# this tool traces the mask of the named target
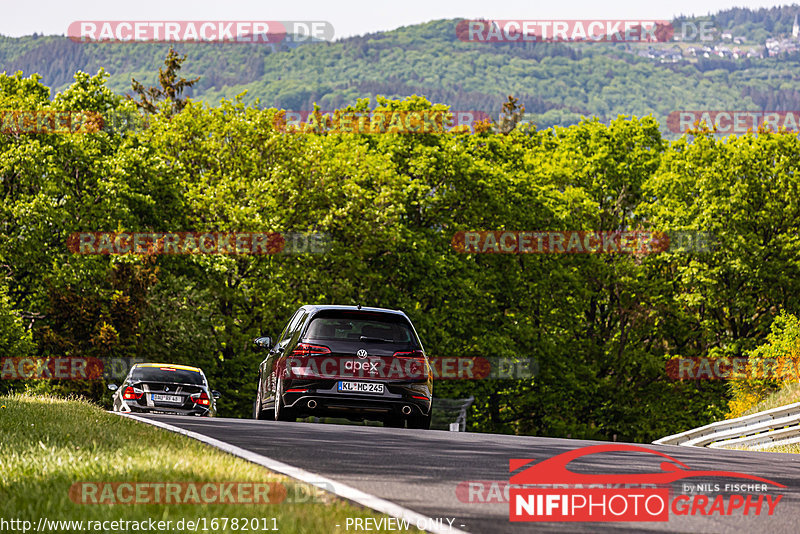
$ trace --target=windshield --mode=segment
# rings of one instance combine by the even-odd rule
[[[201,372],[165,367],[141,367],[133,370],[131,374],[131,380],[137,382],[143,381],[146,382],[160,382],[205,385],[205,380]]]
[[[396,315],[367,312],[328,311],[319,313],[311,322],[307,331],[306,338],[318,340],[343,340],[387,342],[412,345],[418,347],[415,335],[410,325],[404,317]]]

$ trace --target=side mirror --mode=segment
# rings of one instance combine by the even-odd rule
[[[116,391],[118,388],[119,387],[115,384],[112,383],[108,384],[107,388],[112,391]]]
[[[212,390],[212,397],[215,399],[219,399],[221,396],[220,392],[215,390]]]
[[[259,337],[254,340],[254,344],[258,347],[262,349],[269,349],[272,345],[272,341],[270,337]]]

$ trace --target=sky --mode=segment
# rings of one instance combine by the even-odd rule
[[[374,0],[138,0],[121,2],[113,0],[0,0],[0,35],[20,37],[31,33],[65,35],[70,22],[83,20],[154,21],[202,20],[207,21],[327,21],[333,25],[336,38],[387,30],[443,18],[529,19],[538,20],[591,19],[668,20],[677,15],[703,15],[734,7],[761,8],[787,4],[760,0],[674,0],[651,3],[638,0],[616,0],[603,2],[595,0],[505,0],[501,2],[485,0],[408,0],[396,1]]]

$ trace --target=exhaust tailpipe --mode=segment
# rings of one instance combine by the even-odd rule
[[[412,409],[410,406],[406,405],[402,407],[402,413],[405,415],[410,415],[412,411]]]
[[[317,403],[316,401],[312,399],[307,402],[307,407],[310,409],[315,409],[317,405]]]

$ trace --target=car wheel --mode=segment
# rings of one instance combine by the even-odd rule
[[[412,417],[408,418],[408,428],[415,429],[430,429],[431,420],[431,416],[430,414],[426,416],[420,416]]]
[[[262,408],[261,393],[261,386],[259,382],[257,397],[254,407],[254,418],[260,420],[264,420],[268,419],[268,416]]]
[[[276,384],[274,408],[274,421],[289,421],[293,422],[297,419],[292,412],[283,405],[281,392],[282,390],[282,381],[280,378]]]
[[[383,422],[385,427],[396,428],[404,428],[405,422],[402,417],[394,416],[387,416]]]

